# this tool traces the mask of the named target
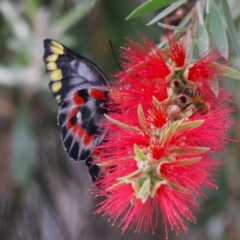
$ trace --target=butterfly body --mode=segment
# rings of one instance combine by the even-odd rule
[[[108,90],[109,83],[106,77],[96,65],[82,56],[75,53],[60,43],[49,39],[45,39],[44,44],[45,52],[43,57],[46,65],[46,69],[50,74],[50,80],[49,87],[59,107],[58,119],[58,123],[62,128],[62,140],[66,151],[70,158],[76,161],[85,161],[93,181],[96,181],[100,174],[100,168],[96,165],[92,164],[94,157],[94,146],[100,146],[107,132],[102,123],[105,122],[104,114],[108,112],[107,108]]]

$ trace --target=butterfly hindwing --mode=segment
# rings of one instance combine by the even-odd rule
[[[76,161],[84,161],[88,168],[93,181],[95,181],[100,175],[100,168],[91,162],[96,158],[96,154],[93,150],[95,146],[101,145],[107,131],[101,123],[105,123],[104,113],[107,113],[107,108],[108,88],[103,87],[109,85],[108,80],[97,66],[82,56],[75,53],[57,41],[46,39],[44,43],[45,52],[43,58],[46,65],[46,69],[50,74],[50,81],[49,86],[52,93],[59,106],[58,123],[62,128],[62,140],[65,149],[70,158]]]
[[[101,144],[102,140],[105,135],[104,128],[99,124],[105,121],[102,114],[107,113],[107,108],[106,104],[108,91],[102,87],[95,88],[81,89],[66,98],[62,103],[59,110],[58,120],[58,124],[62,126],[62,140],[67,153],[73,160],[78,161],[86,161],[90,156],[92,152],[93,147]]]

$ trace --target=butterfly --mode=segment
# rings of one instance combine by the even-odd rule
[[[92,162],[97,156],[97,151],[93,150],[95,146],[101,145],[107,132],[102,123],[106,121],[104,114],[108,113],[107,104],[109,89],[106,87],[110,85],[108,80],[101,70],[93,63],[84,57],[74,52],[55,40],[47,39],[43,41],[45,51],[43,58],[46,67],[46,71],[50,73],[50,78],[49,87],[59,107],[58,116],[57,120],[62,129],[61,136],[64,147],[69,157],[76,161],[84,161],[87,167],[93,182],[97,181],[97,180],[101,174],[101,168]]]

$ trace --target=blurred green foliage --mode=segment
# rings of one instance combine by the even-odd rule
[[[74,162],[69,160],[63,149],[60,138],[60,130],[56,123],[57,107],[48,89],[48,77],[45,73],[44,66],[42,59],[43,53],[42,41],[46,38],[51,38],[61,42],[96,63],[111,80],[111,75],[118,67],[108,42],[112,42],[115,53],[119,58],[119,48],[126,43],[125,37],[138,40],[140,31],[144,33],[157,44],[164,46],[165,42],[161,34],[166,31],[156,24],[147,27],[146,24],[160,14],[160,10],[126,21],[126,17],[135,9],[146,2],[138,0],[126,1],[101,0],[97,1],[83,0],[79,1],[73,0],[48,1],[34,0],[1,0],[0,5],[0,136],[0,174],[1,178],[0,191],[0,239],[37,239],[63,240],[68,239],[94,240],[99,239],[105,240],[120,239],[166,239],[163,227],[160,222],[155,235],[143,234],[138,234],[128,231],[125,235],[121,235],[121,230],[116,227],[111,227],[106,219],[93,214],[96,202],[88,190],[91,186],[91,182],[85,170],[84,164]],[[228,146],[229,151],[220,155],[225,165],[220,168],[216,177],[219,187],[218,191],[206,190],[207,199],[199,199],[200,207],[197,213],[199,220],[196,225],[189,224],[189,235],[181,234],[177,239],[236,240],[240,239],[240,154],[239,143],[234,143]],[[194,26],[196,31],[191,41],[193,46],[192,53],[199,55],[214,42],[221,49],[226,50],[226,55],[230,50],[230,66],[240,66],[239,56],[240,12],[238,0],[219,0],[216,5],[211,5],[212,0],[208,0],[205,8],[202,3],[206,1],[199,1],[200,6],[192,8],[187,12],[187,18],[183,18],[179,25],[173,28],[179,36]],[[240,139],[240,129],[239,104],[234,104],[236,111],[234,117],[236,124],[230,135],[235,139]],[[223,82],[226,86],[237,89],[233,93],[235,102],[239,103],[239,82],[231,80]],[[174,233],[169,239],[176,239]],[[169,11],[171,4],[165,12]],[[164,1],[170,3],[174,1]]]

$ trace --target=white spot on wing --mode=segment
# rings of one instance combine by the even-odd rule
[[[79,110],[76,116],[78,120],[81,120],[82,116],[81,112]]]
[[[88,66],[87,64],[82,61],[82,62],[77,61],[79,60],[75,60],[71,62],[71,64],[72,68],[76,70],[77,74],[77,75],[81,76],[86,79],[90,82],[94,82],[98,81],[99,74]]]

